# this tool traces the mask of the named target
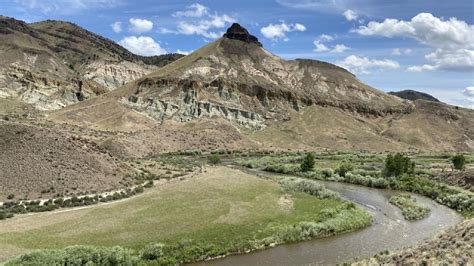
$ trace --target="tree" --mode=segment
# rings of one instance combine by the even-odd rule
[[[302,163],[301,164],[301,170],[302,172],[306,172],[310,171],[314,169],[315,160],[315,156],[311,153],[308,153],[304,158]]]
[[[413,163],[410,158],[400,153],[395,154],[397,155],[390,155],[392,154],[387,155],[387,157],[385,162],[384,175],[388,177],[395,176],[399,176],[406,173],[410,174],[414,173],[415,165],[414,161]]]
[[[336,170],[336,172],[339,176],[344,177],[347,175],[345,174],[353,170],[354,168],[351,162],[349,161],[343,161],[338,167]]]
[[[465,159],[464,155],[460,154],[457,154],[451,158],[451,161],[454,167],[454,169],[460,170],[464,170],[465,164]]]
[[[221,159],[219,155],[218,154],[214,154],[209,157],[209,162],[214,165],[215,165],[221,162]]]

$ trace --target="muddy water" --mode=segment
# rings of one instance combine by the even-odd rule
[[[399,209],[395,207],[388,202],[389,197],[400,192],[377,189],[342,183],[321,181],[326,187],[337,192],[344,198],[356,203],[373,214],[375,222],[369,227],[359,231],[321,239],[317,239],[293,244],[281,245],[274,248],[243,255],[230,256],[222,259],[201,263],[203,265],[295,265],[328,264],[342,263],[357,258],[365,258],[385,250],[391,250],[415,244],[424,239],[431,237],[441,230],[459,223],[462,219],[457,213],[427,198],[412,194],[421,203],[431,209],[430,216],[422,220],[414,222],[405,221]],[[260,172],[259,175],[268,175]]]

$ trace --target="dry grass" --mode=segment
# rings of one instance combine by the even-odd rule
[[[271,181],[259,179],[236,170],[222,167],[211,167],[207,172],[181,182],[174,182],[167,185],[156,187],[138,196],[111,204],[93,206],[81,209],[74,209],[64,212],[57,212],[22,215],[0,222],[0,258],[4,259],[31,249],[42,248],[57,248],[75,244],[102,245],[108,246],[119,245],[135,248],[139,248],[151,242],[177,243],[186,239],[192,239],[200,243],[226,244],[255,237],[269,225],[292,224],[301,221],[319,221],[322,210],[339,206],[343,202],[336,200],[323,200],[304,194],[292,194],[293,209],[282,209],[279,199],[284,195],[278,184]]]

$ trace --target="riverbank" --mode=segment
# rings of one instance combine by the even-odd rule
[[[440,233],[436,236],[415,246],[394,251],[381,253],[369,259],[351,264],[355,266],[366,265],[441,265],[472,265],[474,261],[474,219],[469,219]]]

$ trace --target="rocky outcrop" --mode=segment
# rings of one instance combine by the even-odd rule
[[[223,36],[225,38],[233,39],[242,41],[248,43],[253,43],[258,45],[258,46],[262,47],[262,45],[255,36],[251,35],[248,31],[239,24],[234,22],[231,26]]]
[[[136,111],[156,120],[162,122],[166,119],[171,119],[177,122],[185,123],[203,117],[222,117],[240,126],[257,130],[263,129],[265,126],[263,116],[258,113],[226,105],[199,99],[200,98],[199,91],[203,91],[199,83],[190,81],[176,81],[176,83],[168,80],[161,80],[154,83],[150,82],[144,83],[151,87],[146,88],[146,93],[140,93],[145,91],[143,83],[138,89],[136,95],[129,96],[128,98],[122,98],[121,103],[130,107]],[[227,99],[233,98],[238,99],[238,96],[223,90],[218,90],[215,96]],[[155,94],[150,94],[148,90],[158,90],[165,91],[172,94],[178,94],[178,97],[171,98],[162,93],[161,97]],[[167,85],[167,87],[156,87],[159,86]]]
[[[157,67],[140,64],[137,64],[126,61],[118,62],[94,61],[83,68],[85,73],[83,76],[83,80],[92,80],[105,87],[111,90],[115,89],[122,86],[131,81],[139,78],[157,69]]]

